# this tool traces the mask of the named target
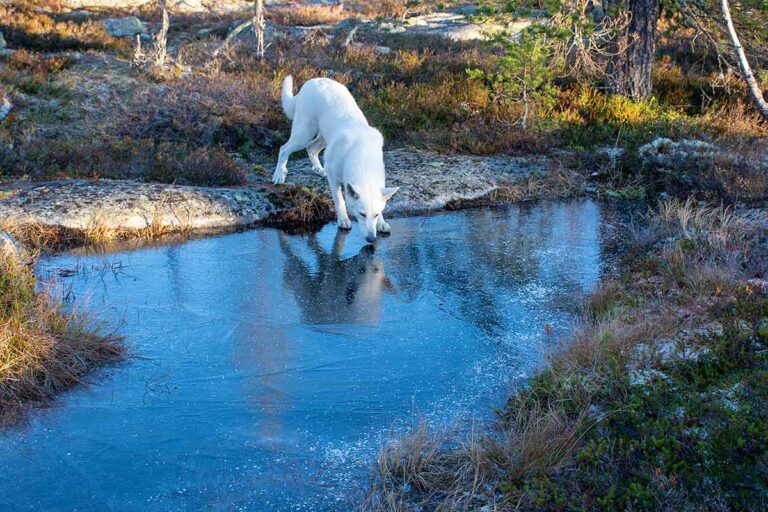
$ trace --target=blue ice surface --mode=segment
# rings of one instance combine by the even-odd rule
[[[501,407],[508,392],[525,381],[566,338],[583,296],[594,289],[606,267],[606,214],[603,207],[588,199],[446,213],[391,220],[392,235],[366,247],[357,227],[346,235],[331,223],[315,234],[290,235],[275,229],[261,229],[186,242],[104,254],[65,253],[42,260],[37,271],[44,277],[53,277],[78,307],[116,327],[125,336],[130,358],[122,364],[89,374],[90,384],[63,393],[52,406],[32,412],[28,425],[0,434],[0,511],[350,510],[381,445],[422,421],[436,428],[492,420],[492,407]]]

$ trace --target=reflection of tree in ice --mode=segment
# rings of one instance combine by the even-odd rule
[[[445,226],[445,217],[437,217],[431,221],[440,232],[430,241],[423,238],[398,245],[389,251],[393,260],[399,262],[388,269],[396,281],[399,296],[406,301],[414,300],[427,291],[436,294],[447,311],[466,319],[491,336],[509,330],[510,308],[519,307],[521,314],[536,315],[537,311],[525,311],[525,305],[540,302],[544,293],[555,310],[574,311],[583,292],[595,284],[599,276],[600,266],[599,226],[600,218],[598,207],[590,202],[565,205],[553,204],[526,205],[510,207],[501,219],[499,210],[477,210],[453,217],[453,223]],[[428,232],[431,226],[427,225],[423,229]]]

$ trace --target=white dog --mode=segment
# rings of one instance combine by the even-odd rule
[[[390,227],[383,217],[382,213],[387,201],[397,192],[398,187],[386,188],[383,155],[383,138],[379,131],[369,125],[364,115],[345,86],[331,79],[318,78],[307,81],[296,96],[293,95],[293,80],[290,75],[284,79],[282,87],[282,106],[288,118],[293,120],[290,138],[280,149],[278,162],[273,177],[274,184],[284,183],[287,173],[287,161],[292,153],[306,148],[315,171],[327,177],[337,216],[339,228],[351,229],[349,211],[358,221],[367,241],[371,243],[376,239],[377,233],[390,233]],[[325,171],[319,160],[319,153],[327,146],[325,161]]]

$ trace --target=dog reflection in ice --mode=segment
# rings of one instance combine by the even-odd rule
[[[294,293],[301,309],[303,322],[314,324],[333,324],[342,323],[375,324],[381,320],[382,298],[384,291],[394,292],[394,287],[386,276],[383,261],[376,256],[374,245],[365,245],[357,255],[345,259],[341,257],[347,232],[337,231],[330,253],[321,247],[315,235],[311,236],[307,244],[310,250],[307,256],[305,251],[293,248],[284,234],[280,233],[280,246],[285,257],[283,274],[286,287]]]

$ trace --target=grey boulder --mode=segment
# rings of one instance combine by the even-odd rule
[[[132,37],[146,33],[146,28],[141,20],[130,15],[129,17],[104,19],[102,22],[107,33],[115,37]]]

